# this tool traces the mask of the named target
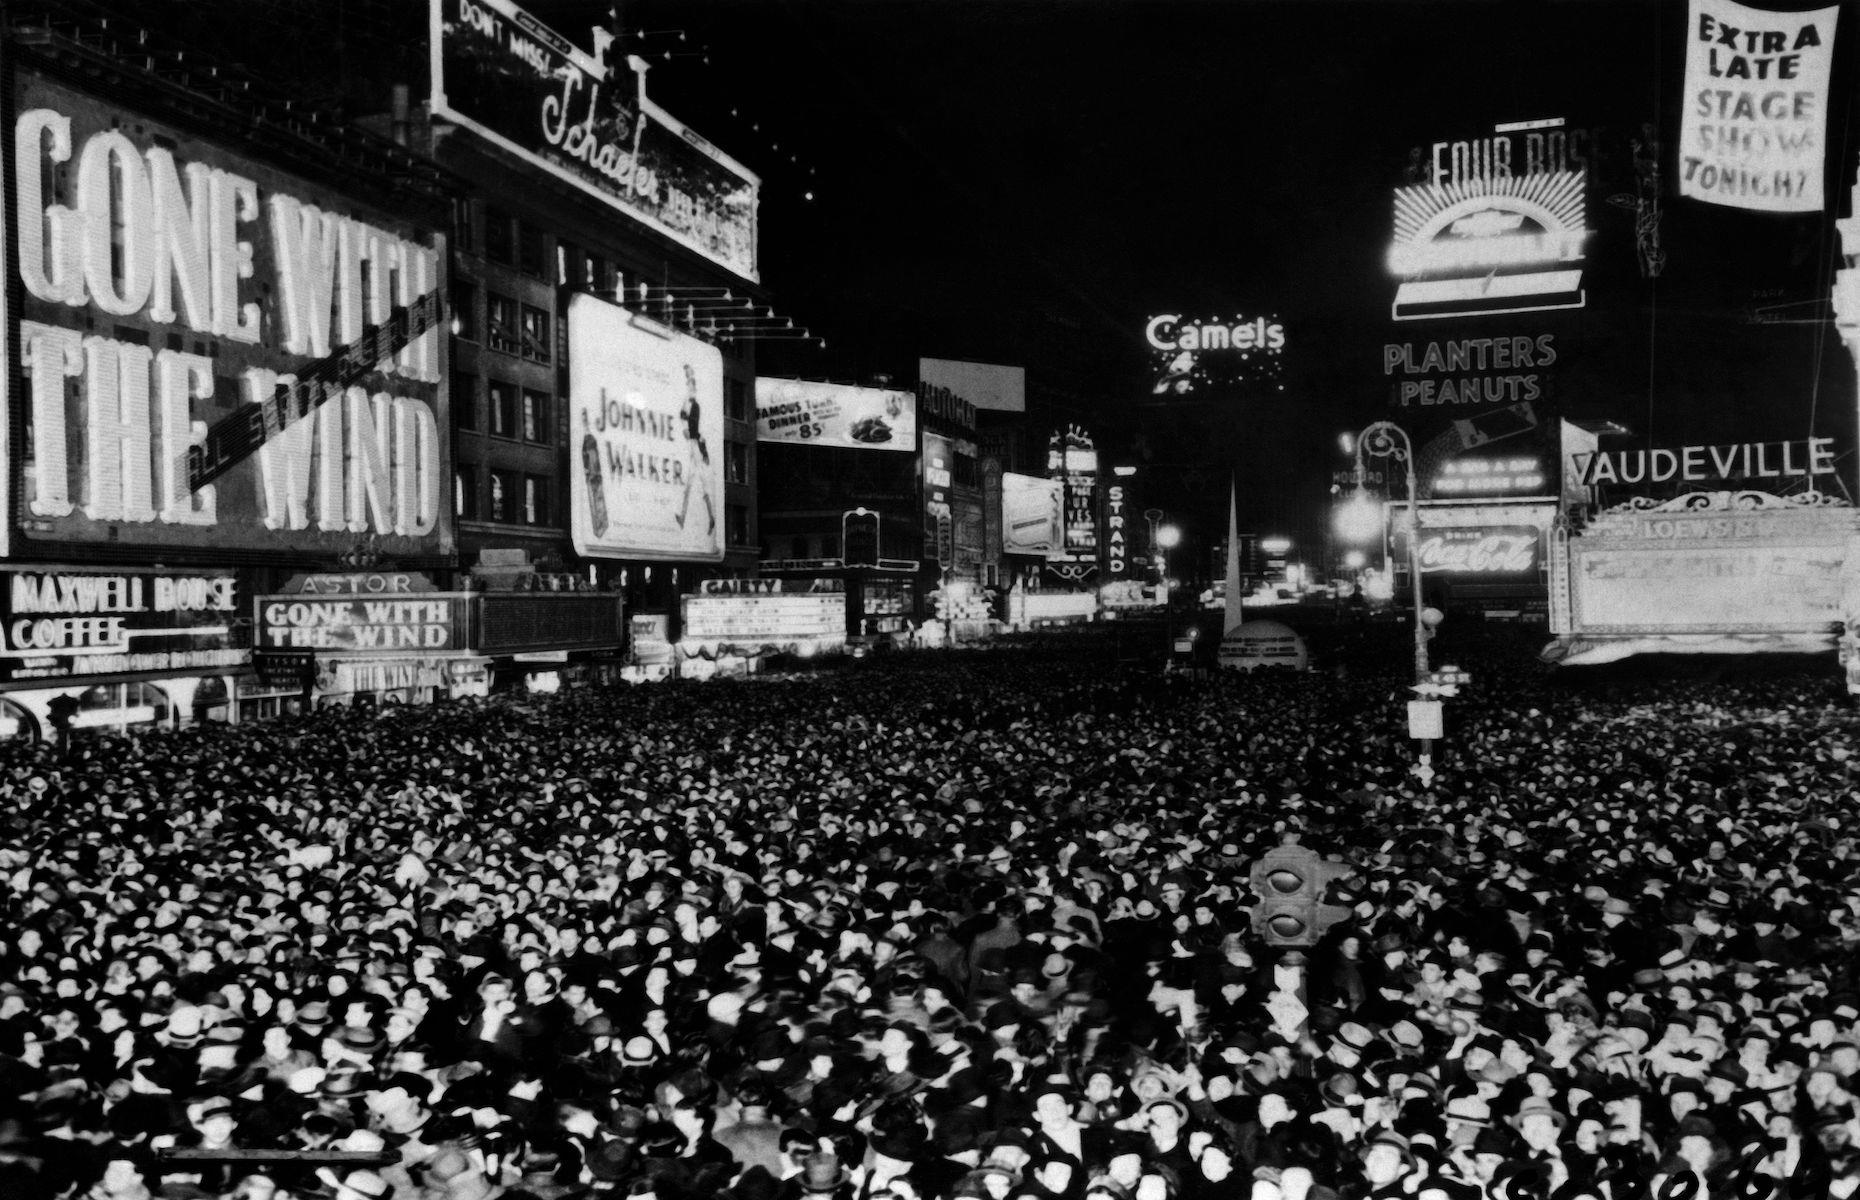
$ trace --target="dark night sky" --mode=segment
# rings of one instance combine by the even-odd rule
[[[830,338],[827,354],[785,355],[778,368],[854,380],[882,370],[908,376],[918,353],[1025,365],[1034,389],[1052,388],[1119,449],[1141,442],[1155,464],[1185,464],[1205,520],[1218,515],[1231,468],[1259,522],[1296,522],[1322,505],[1340,432],[1389,414],[1380,354],[1386,341],[1466,335],[1388,319],[1391,197],[1411,147],[1488,132],[1494,122],[1557,116],[1596,132],[1601,156],[1590,174],[1588,308],[1576,313],[1497,321],[1496,333],[1554,331],[1563,350],[1554,385],[1565,415],[1613,417],[1646,444],[1833,435],[1853,475],[1854,369],[1831,324],[1753,325],[1755,305],[1795,304],[1790,315],[1822,318],[1853,159],[1851,110],[1829,120],[1836,211],[1816,218],[1721,210],[1671,194],[1672,139],[1680,118],[1686,5],[1669,1],[1415,3],[945,0],[635,2],[627,10],[633,29],[682,29],[711,59],[675,58],[654,67],[649,91],[669,109],[764,174],[763,274],[778,303]],[[1284,389],[1175,411],[1148,405],[1141,330],[1148,313],[1268,311],[1285,320]],[[1668,264],[1657,282],[1638,275],[1630,214],[1604,198],[1633,188],[1628,138],[1657,122],[1669,173],[1663,232]],[[1853,96],[1852,27],[1838,37],[1834,95]],[[568,31],[588,5],[565,5],[553,15]]]

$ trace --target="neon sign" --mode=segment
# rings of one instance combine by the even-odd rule
[[[1284,325],[1270,316],[1183,320],[1182,314],[1166,313],[1150,317],[1145,326],[1145,339],[1150,347],[1155,376],[1151,394],[1160,396],[1270,386],[1282,389],[1279,358],[1287,339]]]
[[[1399,320],[1582,307],[1585,302],[1580,267],[1586,244],[1586,135],[1561,129],[1562,119],[1496,126],[1493,136],[1432,145],[1426,182],[1396,189],[1394,239],[1388,254],[1388,269],[1401,280],[1392,315]]]
[[[1286,337],[1283,325],[1263,317],[1250,320],[1240,319],[1233,323],[1190,321],[1184,324],[1179,314],[1164,314],[1150,318],[1145,331],[1147,342],[1157,350],[1262,350],[1275,353],[1284,346]]]

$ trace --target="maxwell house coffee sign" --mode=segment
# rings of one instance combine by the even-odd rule
[[[619,61],[606,31],[595,31],[595,54],[585,52],[509,0],[431,0],[431,112],[481,135],[509,153],[564,180],[747,280],[757,280],[757,177],[645,98],[645,73]]]
[[[0,679],[68,679],[107,674],[216,670],[240,666],[247,660],[246,639],[236,620],[239,608],[234,576],[230,571],[105,570],[71,567],[24,567],[0,571]]]
[[[326,184],[287,174],[49,79],[21,72],[15,87],[9,167],[17,252],[11,272],[19,288],[17,382],[10,402],[26,426],[19,532],[28,539],[303,553],[339,551],[370,535],[387,554],[441,553],[450,548],[442,436],[446,422],[436,328],[390,343],[378,334],[416,309],[433,314],[443,283],[437,238],[389,213],[365,209]],[[207,483],[191,469],[214,431],[256,414],[265,434],[247,455],[221,461]],[[301,386],[334,357],[346,364],[338,378]],[[281,415],[279,394],[302,397]]]

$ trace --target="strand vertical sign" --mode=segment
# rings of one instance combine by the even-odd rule
[[[1727,0],[1690,0],[1683,110],[1679,147],[1680,195],[1715,204],[1765,212],[1818,212],[1825,206],[1824,162],[1829,86],[1837,8],[1792,12],[1765,11]]]

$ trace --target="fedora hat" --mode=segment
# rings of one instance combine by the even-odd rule
[[[1444,1116],[1450,1121],[1455,1121],[1481,1128],[1490,1128],[1492,1114],[1487,1101],[1475,1095],[1462,1095],[1454,1097],[1447,1102]]]
[[[1339,1025],[1334,1035],[1336,1042],[1360,1053],[1366,1050],[1375,1040],[1375,1036],[1369,1028],[1359,1022],[1347,1021]]]
[[[832,1152],[818,1151],[807,1156],[803,1161],[803,1171],[797,1178],[802,1194],[830,1194],[848,1182],[849,1173],[843,1162]]]
[[[1525,1119],[1532,1116],[1546,1117],[1552,1120],[1560,1130],[1567,1124],[1568,1118],[1566,1114],[1556,1108],[1544,1097],[1533,1096],[1526,1099],[1520,1106],[1516,1113],[1507,1118],[1507,1123],[1515,1129],[1520,1129]]]
[[[1389,1145],[1399,1152],[1406,1167],[1410,1170],[1416,1169],[1417,1161],[1410,1141],[1407,1137],[1388,1129],[1383,1129],[1376,1133],[1365,1145],[1365,1152],[1378,1145]]]

